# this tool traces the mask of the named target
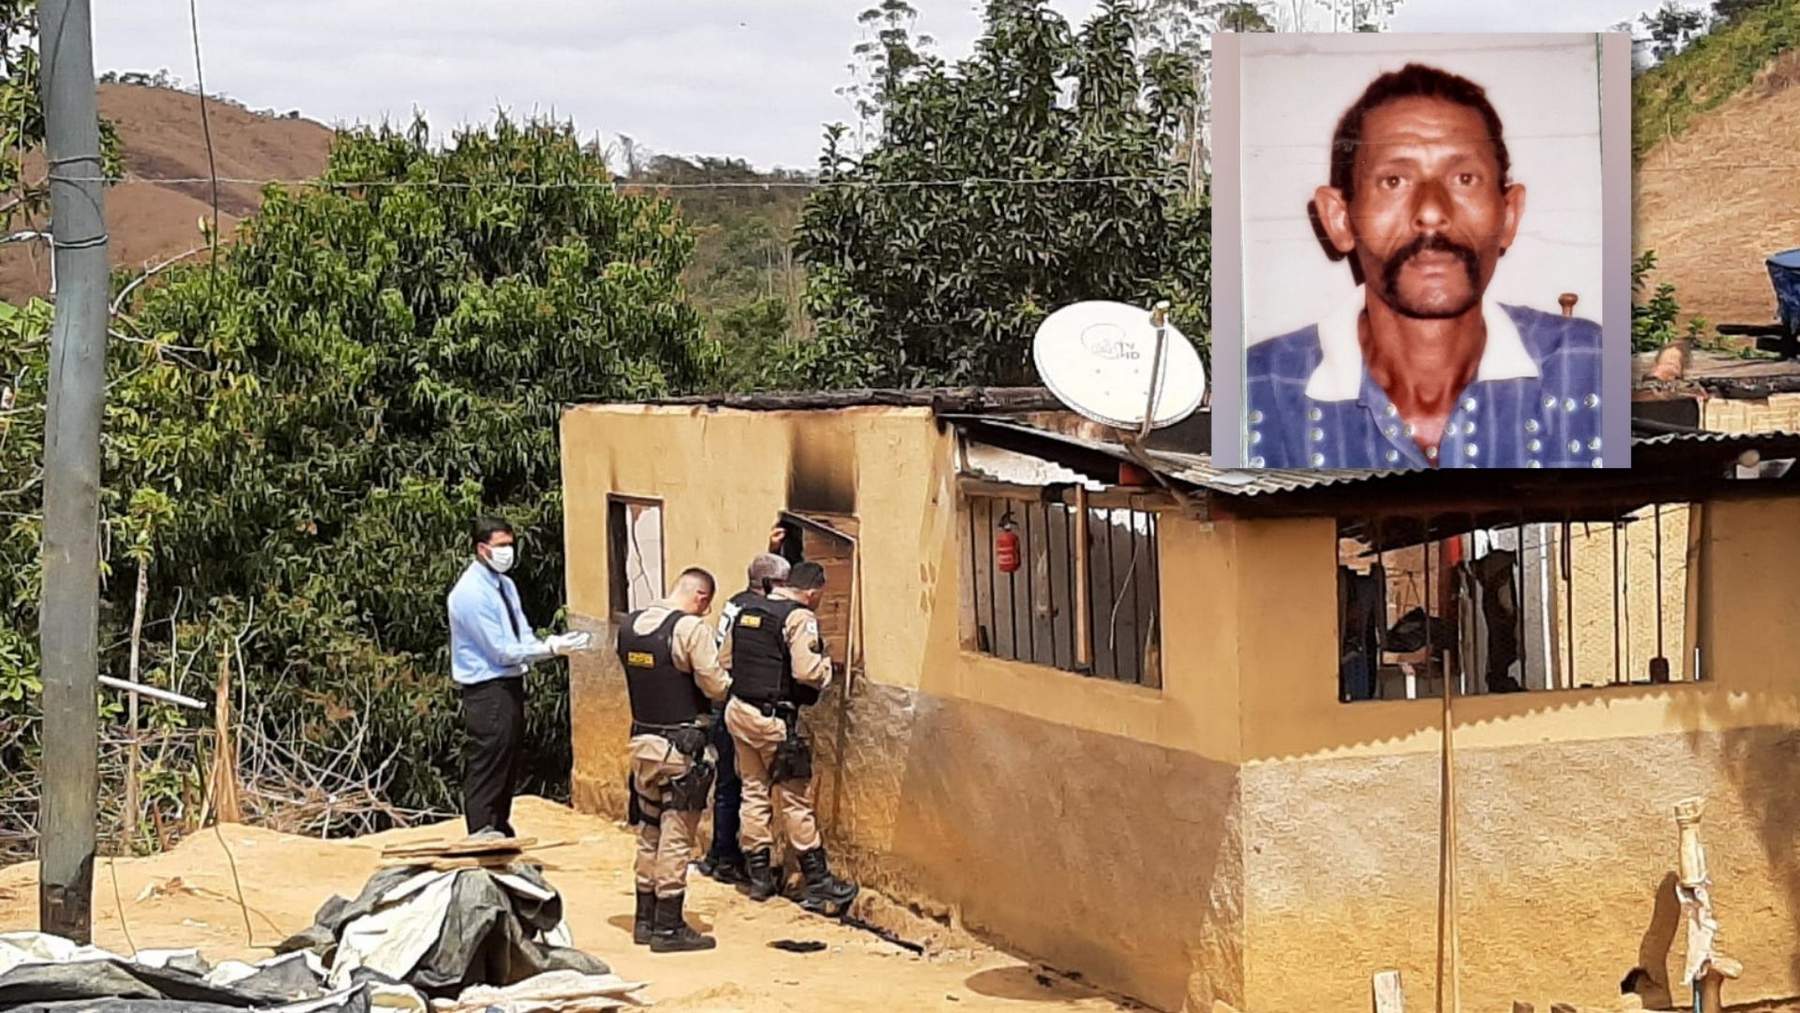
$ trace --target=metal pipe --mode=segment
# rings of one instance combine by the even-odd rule
[[[1074,603],[1075,615],[1075,663],[1078,671],[1088,671],[1092,665],[1090,592],[1089,526],[1088,497],[1085,485],[1077,485],[1075,512],[1075,570],[1076,598]]]
[[[1620,666],[1618,666],[1618,600],[1620,596],[1618,592],[1618,519],[1615,515],[1613,519],[1613,686],[1620,684]]]
[[[40,629],[43,686],[44,786],[39,822],[39,917],[41,930],[86,945],[92,937],[92,883],[96,844],[98,726],[98,650],[100,435],[103,405],[109,281],[96,91],[93,73],[90,3],[86,0],[42,0],[39,11],[46,166],[51,195],[54,275],[59,282],[52,330],[45,438]]]
[[[143,684],[101,675],[98,679],[99,684],[135,695],[139,695],[192,709],[203,710],[207,707],[203,701],[164,689]]]
[[[1144,416],[1138,435],[1140,439],[1148,436],[1153,426],[1156,405],[1159,399],[1165,352],[1167,316],[1170,304],[1167,300],[1157,301],[1151,315],[1151,322],[1155,332],[1154,352],[1150,364],[1150,374],[1147,399]]]

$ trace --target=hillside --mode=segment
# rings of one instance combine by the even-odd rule
[[[158,178],[207,177],[208,167],[196,96],[175,89],[109,83],[99,87],[100,112],[117,126],[128,175]],[[218,175],[229,178],[307,178],[323,170],[333,133],[329,128],[309,120],[266,117],[221,101],[208,104]],[[196,222],[211,214],[208,183],[172,185],[126,182],[108,188],[105,198],[112,264],[119,266],[156,262],[202,244]],[[0,247],[0,300],[48,292],[49,257],[44,243]],[[226,184],[220,189],[221,229],[227,236],[238,220],[260,207],[260,190],[252,185]],[[34,174],[43,172],[41,158],[27,168]]]
[[[791,236],[806,191],[799,189],[742,185],[800,180],[795,174],[761,174],[735,158],[647,156],[628,177],[652,194],[660,184],[734,183],[721,189],[678,189],[662,191],[678,203],[696,238],[695,258],[683,280],[711,335],[751,345],[806,327],[800,304],[805,278],[791,257]],[[100,85],[101,114],[116,124],[128,175],[153,179],[208,177],[208,167],[196,96],[175,89],[135,84]],[[219,177],[242,179],[305,179],[319,174],[325,166],[332,138],[332,129],[312,121],[261,114],[223,101],[208,104]],[[105,199],[113,265],[141,267],[193,249],[203,242],[196,223],[210,214],[208,183],[125,182],[108,188]],[[48,293],[49,251],[41,242],[0,247],[0,301]],[[220,188],[221,228],[228,236],[238,221],[261,206],[258,186],[226,183]],[[28,158],[28,173],[42,174],[42,157]]]
[[[1659,264],[1653,280],[1676,285],[1683,310],[1713,322],[1768,322],[1775,318],[1774,300],[1764,260],[1771,253],[1800,246],[1800,4],[1800,0],[1779,0],[1720,29],[1634,82],[1634,137],[1638,145],[1635,240],[1639,250],[1656,250]]]

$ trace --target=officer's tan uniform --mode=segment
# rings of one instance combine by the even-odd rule
[[[684,894],[687,869],[697,840],[702,811],[684,812],[663,809],[659,804],[669,781],[686,773],[693,764],[662,735],[646,734],[630,738],[628,746],[629,766],[640,797],[640,806],[647,821],[637,826],[636,888],[640,892],[653,892],[661,899]],[[692,675],[702,692],[713,700],[725,699],[731,681],[718,659],[714,636],[701,617],[689,615],[677,621],[672,639],[672,657],[676,668]],[[665,600],[645,608],[631,628],[640,635],[654,632],[667,618],[674,605]]]
[[[820,844],[814,811],[812,779],[794,779],[772,785],[769,774],[777,746],[787,738],[787,724],[781,718],[765,715],[754,706],[734,697],[725,708],[725,721],[734,741],[742,791],[740,842],[745,852],[772,847],[773,839],[771,824],[773,794],[780,807],[785,839],[795,852],[811,851]],[[790,673],[795,681],[823,691],[831,683],[832,661],[822,653],[817,617],[813,611],[802,606],[789,614],[782,630],[791,658]],[[733,639],[729,630],[718,654],[719,664],[729,670]],[[776,588],[769,597],[776,600],[801,601],[801,595],[786,588]]]

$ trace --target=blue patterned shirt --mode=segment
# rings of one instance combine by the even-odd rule
[[[1601,327],[1591,321],[1490,302],[1482,304],[1487,339],[1475,379],[1458,395],[1434,459],[1419,447],[1389,396],[1368,374],[1357,335],[1365,295],[1360,287],[1355,298],[1318,324],[1250,346],[1246,356],[1246,419],[1243,460],[1252,468],[1387,470],[1433,467],[1538,468],[1602,467],[1601,412]]]

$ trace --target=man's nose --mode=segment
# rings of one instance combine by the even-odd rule
[[[1413,225],[1421,232],[1438,232],[1448,221],[1450,206],[1446,189],[1437,180],[1427,180],[1416,189],[1413,213]]]

